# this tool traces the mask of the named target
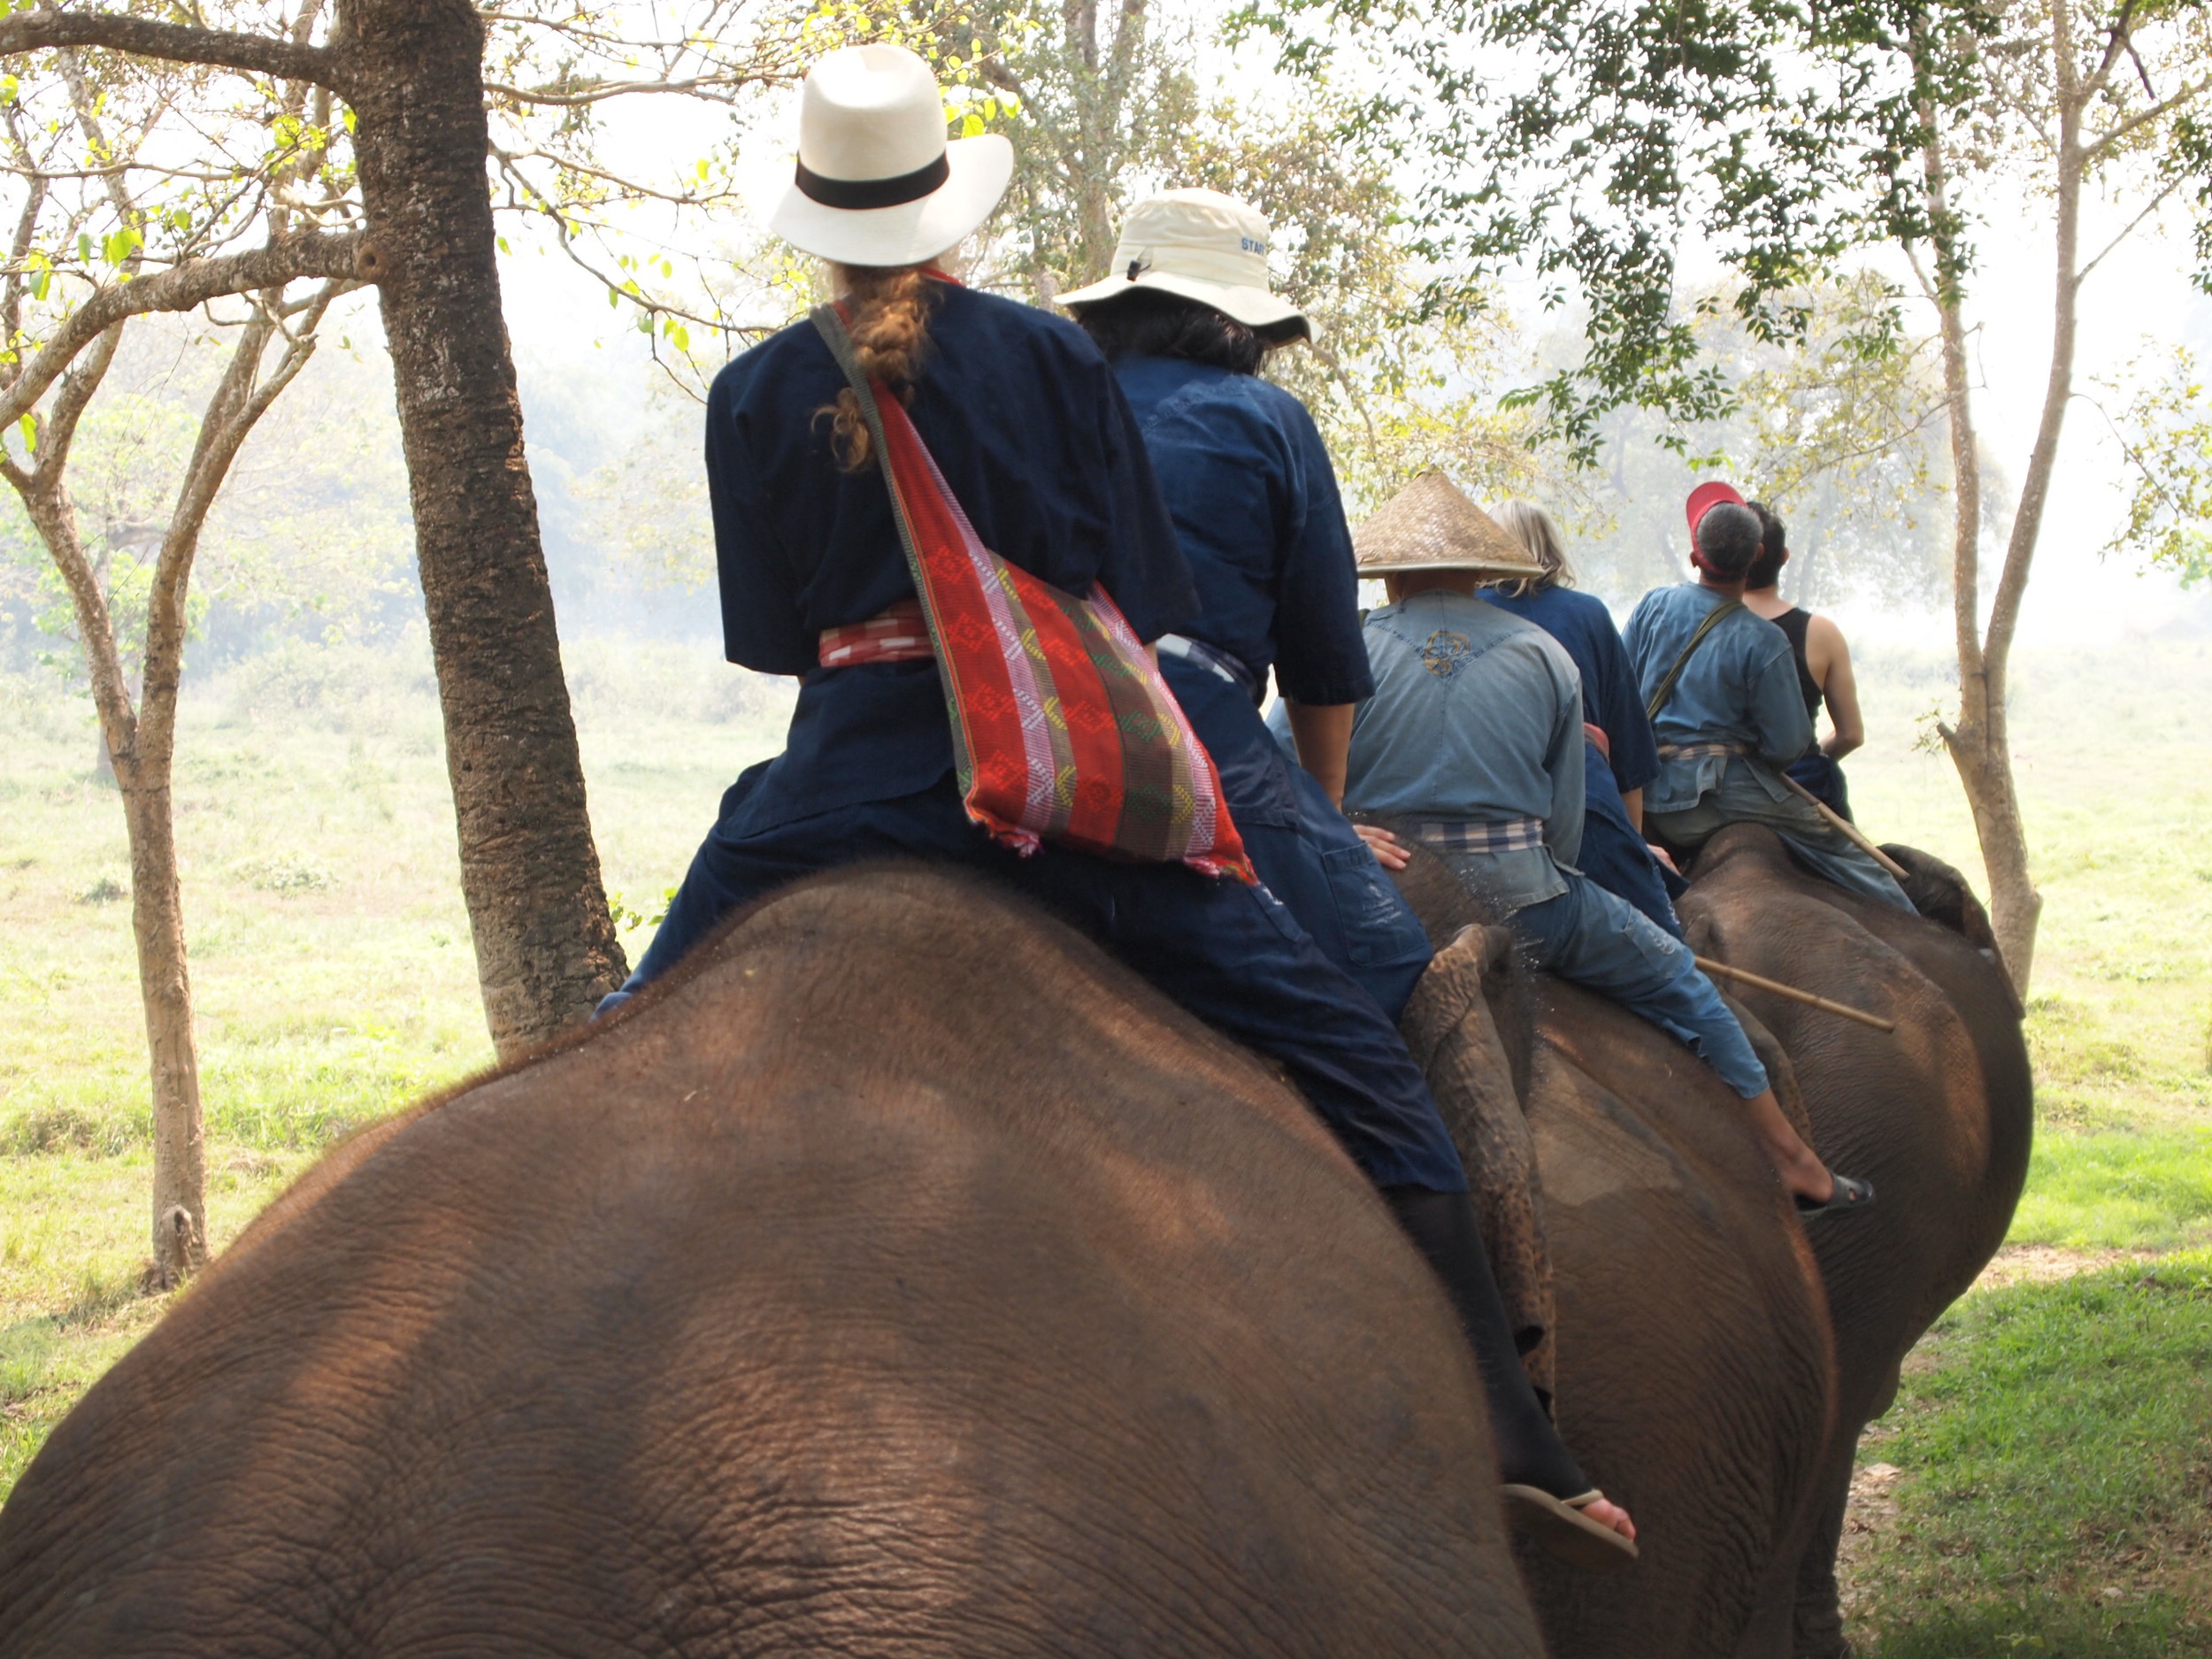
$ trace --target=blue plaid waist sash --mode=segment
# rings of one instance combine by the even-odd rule
[[[1438,852],[1498,854],[1536,850],[1543,847],[1543,821],[1533,817],[1489,820],[1436,818],[1416,819],[1409,826],[1417,841]]]

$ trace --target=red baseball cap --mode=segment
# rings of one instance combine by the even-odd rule
[[[1697,526],[1701,519],[1714,506],[1724,503],[1747,504],[1739,492],[1731,485],[1716,480],[1701,485],[1689,495],[1686,505],[1686,515],[1694,547],[1695,546]]]

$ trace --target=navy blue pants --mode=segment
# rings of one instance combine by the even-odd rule
[[[1582,840],[1574,864],[1594,882],[1633,907],[1678,940],[1684,938],[1683,927],[1674,910],[1665,872],[1630,820],[1609,766],[1593,745],[1586,745],[1590,762],[1586,779],[1587,792]]]
[[[1790,764],[1786,770],[1790,777],[1809,790],[1824,804],[1848,821],[1852,817],[1845,777],[1838,763],[1823,752],[1816,749]]]
[[[1425,1081],[1384,1010],[1324,956],[1282,904],[1263,890],[1233,879],[1211,879],[1180,865],[1120,864],[1049,845],[1027,858],[999,846],[967,820],[950,773],[930,790],[895,799],[842,807],[809,818],[756,826],[741,787],[725,799],[726,816],[703,843],[654,940],[623,991],[632,992],[671,969],[731,911],[799,877],[851,862],[900,857],[941,860],[989,872],[1099,941],[1176,1002],[1225,1035],[1282,1063],[1340,1144],[1377,1186],[1466,1191],[1464,1171]]]
[[[1394,1024],[1398,1020],[1432,956],[1425,930],[1394,884],[1317,780],[1283,751],[1244,689],[1202,665],[1164,656],[1162,671],[1219,771],[1233,818],[1260,879],[1330,961],[1368,992]]]

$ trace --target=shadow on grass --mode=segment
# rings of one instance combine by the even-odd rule
[[[1853,1566],[1860,1652],[1883,1659],[1962,1659],[2026,1653],[2125,1659],[2139,1655],[2212,1655],[2212,1613],[2201,1570],[2212,1534],[2212,1252],[2193,1251],[2051,1283],[2026,1284],[1973,1294],[1943,1317],[1906,1371],[1897,1406],[1869,1435],[1863,1457],[1895,1467],[1895,1517]]]
[[[2050,1659],[2161,1659],[2164,1656],[2212,1655],[2212,1629],[2193,1617],[2187,1607],[2172,1597],[2159,1595],[2118,1608],[2048,1596],[1942,1608],[1906,1625],[1893,1627],[1878,1643],[1857,1646],[1863,1659],[2014,1659],[2022,1655],[2048,1655]]]

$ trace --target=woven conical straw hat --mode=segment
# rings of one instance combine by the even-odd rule
[[[1542,577],[1546,571],[1519,543],[1454,485],[1441,471],[1431,470],[1418,476],[1356,529],[1354,538],[1357,571],[1363,578],[1426,570],[1470,571],[1498,577]]]

